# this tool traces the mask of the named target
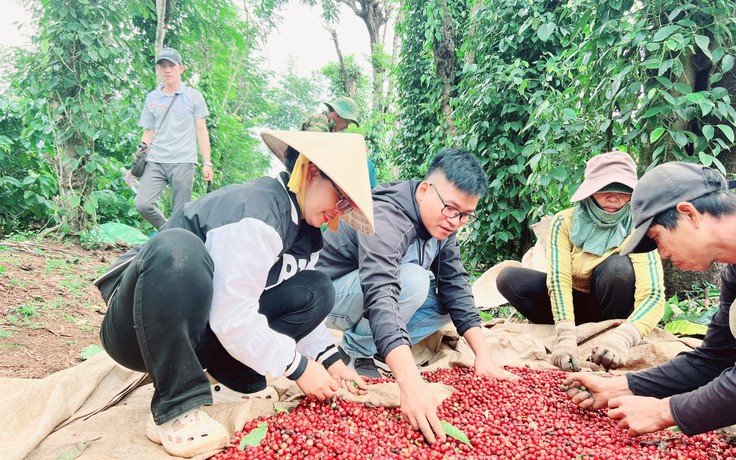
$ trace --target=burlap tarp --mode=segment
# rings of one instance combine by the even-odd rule
[[[171,459],[160,446],[149,441],[145,436],[145,425],[150,415],[151,384],[143,384],[142,375],[125,369],[115,363],[103,352],[88,361],[43,379],[0,379],[0,441],[4,459],[48,459],[71,458],[106,459]],[[515,366],[527,365],[534,369],[552,369],[550,350],[555,343],[554,326],[511,323],[500,320],[485,324],[484,334],[495,359],[502,365]],[[237,403],[216,404],[204,409],[233,432],[242,428],[245,422],[258,416],[270,416],[276,413],[276,406],[287,409],[294,408],[302,397],[296,385],[284,378],[271,381],[279,393],[281,401],[276,404],[259,400]],[[411,349],[423,372],[460,365],[472,366],[473,356],[467,343],[451,331],[439,331]],[[697,345],[697,340],[682,340],[656,328],[642,343],[632,349],[628,365],[618,373],[654,366]],[[577,332],[581,358],[588,356],[604,334],[618,324],[620,319],[606,322],[579,326]],[[341,392],[341,396],[377,405],[396,406],[400,400],[396,384],[383,384],[372,387],[368,395],[357,397]],[[441,400],[451,393],[451,389],[440,385],[433,385]],[[600,371],[599,367],[584,361],[585,370]]]

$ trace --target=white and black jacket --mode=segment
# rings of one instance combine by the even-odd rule
[[[203,242],[214,263],[213,294],[210,316],[210,327],[229,354],[263,375],[267,373],[275,377],[282,375],[294,380],[300,377],[307,365],[307,357],[317,358],[327,367],[339,359],[338,350],[324,323],[297,343],[293,339],[270,328],[265,316],[259,313],[259,299],[264,292],[301,271],[314,269],[322,246],[321,230],[303,223],[294,193],[287,191],[288,175],[282,172],[277,178],[264,177],[245,184],[227,186],[187,204],[173,214],[160,231],[175,228],[185,229],[197,235]],[[136,247],[120,259],[116,266],[137,253]]]

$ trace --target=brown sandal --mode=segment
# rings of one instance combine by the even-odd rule
[[[211,418],[200,408],[194,408],[160,425],[156,425],[151,418],[146,427],[146,436],[155,443],[162,444],[167,453],[174,456],[189,458],[208,452],[215,453],[225,448],[230,440],[229,434],[223,425]]]

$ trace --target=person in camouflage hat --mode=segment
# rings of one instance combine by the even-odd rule
[[[327,106],[327,111],[315,114],[309,117],[301,126],[301,131],[335,132],[339,132],[346,129],[351,122],[358,126],[357,116],[358,110],[356,103],[350,98],[345,96],[341,96],[331,101],[323,103]]]
[[[357,119],[358,108],[355,102],[350,98],[345,96],[341,96],[329,102],[323,103],[327,106],[328,110],[320,113],[314,114],[302,123],[300,130],[305,131],[328,132],[339,132],[345,130],[352,123],[359,127]],[[377,177],[374,163],[369,158],[367,161],[369,170],[370,185],[372,189],[377,185]]]

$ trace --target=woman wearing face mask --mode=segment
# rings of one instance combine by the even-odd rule
[[[261,135],[266,145],[289,169],[274,178],[264,177],[248,183],[224,187],[178,209],[150,241],[129,251],[96,283],[109,307],[101,328],[101,340],[108,354],[122,366],[150,374],[155,390],[145,435],[172,455],[186,458],[223,449],[230,439],[224,426],[207,416],[201,407],[222,400],[236,401],[252,398],[279,399],[273,388],[267,387],[265,374],[293,379],[305,395],[322,400],[332,397],[339,387],[355,393],[365,393],[365,382],[343,362],[338,348],[323,324],[336,298],[333,286],[327,275],[314,269],[322,243],[321,224],[335,225],[341,219],[365,233],[373,233],[373,214],[364,143],[361,135],[302,132],[266,131]]]
[[[636,165],[630,156],[622,152],[615,151],[595,156],[587,163],[584,180],[571,199],[574,206],[555,215],[551,223],[546,252],[547,273],[524,268],[509,267],[500,272],[496,282],[500,293],[523,315],[533,323],[555,324],[558,339],[551,355],[555,365],[564,370],[577,370],[579,366],[575,328],[576,324],[614,319],[626,319],[623,323],[605,337],[593,357],[593,362],[610,369],[624,366],[629,348],[635,345],[655,327],[664,313],[664,287],[661,260],[657,251],[639,254],[619,255],[621,245],[632,231],[632,220],[629,202],[637,182]]]

